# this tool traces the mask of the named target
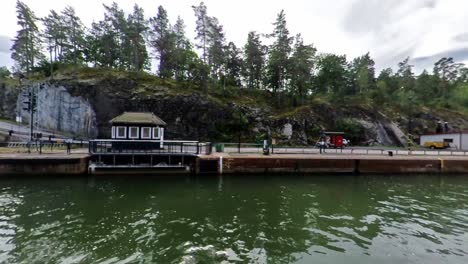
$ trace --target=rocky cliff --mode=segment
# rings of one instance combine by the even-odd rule
[[[24,86],[22,90],[24,94],[32,90],[37,96],[37,110],[34,118],[35,122],[35,126],[45,130],[61,132],[65,134],[72,135],[77,137],[92,138],[97,136],[96,116],[93,109],[88,100],[80,96],[72,96],[64,86],[56,85],[45,82],[43,83],[35,83]],[[16,110],[25,122],[29,122],[30,118],[30,113],[22,109],[25,101],[25,96],[20,93],[17,97],[16,102]]]
[[[14,120],[16,115],[16,101],[18,97],[19,91],[17,87],[17,83],[14,82],[10,80],[8,81],[4,80],[0,80],[0,117],[6,118]]]
[[[54,79],[30,83],[21,88],[37,87],[39,96],[38,119],[40,125],[50,130],[62,131],[78,136],[108,138],[110,134],[109,120],[124,111],[150,111],[155,113],[168,123],[165,136],[170,139],[183,139],[237,142],[240,133],[243,142],[253,142],[267,132],[284,144],[314,144],[321,130],[341,130],[347,133],[353,144],[382,145],[406,145],[408,128],[415,134],[431,131],[438,119],[449,121],[454,129],[465,129],[468,124],[468,119],[462,114],[446,110],[440,111],[425,109],[413,112],[410,118],[398,112],[361,105],[333,105],[329,103],[317,101],[300,107],[280,109],[269,104],[267,100],[261,100],[246,91],[241,91],[237,97],[225,92],[216,94],[205,93],[186,84],[177,84],[161,81],[152,77],[128,74],[91,73],[84,74],[70,74],[58,75]],[[20,94],[7,89],[7,85],[0,83],[1,116],[14,118],[14,108],[18,109],[21,102]],[[29,114],[23,113],[23,117],[27,119]]]

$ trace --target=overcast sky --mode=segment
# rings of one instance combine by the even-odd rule
[[[248,32],[253,30],[262,33],[272,33],[272,23],[281,9],[285,10],[289,30],[292,34],[301,33],[306,42],[314,44],[320,52],[328,52],[338,54],[346,54],[349,60],[355,57],[369,52],[376,62],[377,68],[395,67],[398,62],[409,56],[419,72],[421,68],[431,69],[434,62],[442,56],[452,56],[457,61],[468,62],[468,0],[462,0],[290,0],[286,1],[282,0],[205,0],[209,15],[217,17],[225,29],[227,40],[233,41],[239,46],[244,46]],[[135,2],[143,7],[147,18],[156,15],[157,6],[163,5],[168,12],[173,24],[178,14],[183,18],[187,26],[186,30],[189,37],[193,38],[195,18],[191,6],[199,4],[200,0],[115,0],[123,10],[130,12]],[[103,19],[103,11],[102,3],[111,4],[113,0],[22,0],[40,17],[47,15],[50,9],[61,10],[67,5],[73,6],[85,24],[89,26],[93,20]],[[0,19],[0,65],[12,66],[9,49],[11,45],[8,41],[14,37],[17,30],[15,8],[16,0],[1,0]]]

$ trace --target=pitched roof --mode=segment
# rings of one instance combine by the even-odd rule
[[[110,121],[111,124],[117,123],[130,124],[143,124],[152,125],[165,126],[167,125],[164,121],[154,114],[150,112],[125,112],[121,115],[116,117],[111,120]]]

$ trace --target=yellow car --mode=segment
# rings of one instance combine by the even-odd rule
[[[439,142],[431,141],[433,142],[427,141],[429,142],[425,142],[423,146],[427,148],[434,149],[444,149],[449,147],[449,143],[447,142]]]

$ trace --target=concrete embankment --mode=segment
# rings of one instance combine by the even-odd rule
[[[273,155],[269,156],[255,155],[241,155],[215,154],[217,155],[202,156],[198,157],[191,171],[197,174],[254,174],[287,173],[319,174],[324,173],[338,174],[342,173],[367,174],[396,174],[400,173],[411,174],[441,173],[446,174],[456,173],[461,174],[468,174],[468,157],[440,156],[404,156],[394,157],[371,155]],[[29,154],[5,154],[0,156],[0,175],[86,175],[88,171],[90,156],[86,154],[74,154],[70,155],[58,154],[37,155]],[[125,174],[133,174],[132,170],[128,169]],[[182,174],[188,171],[181,171]]]
[[[47,155],[9,154],[0,156],[0,175],[86,175],[88,171],[89,154],[77,154],[67,155],[59,154]]]
[[[266,156],[254,155],[239,155],[235,156],[225,155],[214,156],[213,155],[200,157],[197,170],[199,173],[212,172],[215,164],[217,164],[218,173],[227,174],[244,174],[253,173],[257,174],[270,173],[338,173],[383,174],[410,173],[468,173],[468,157],[438,156],[410,156],[392,157],[372,155],[279,155]]]

